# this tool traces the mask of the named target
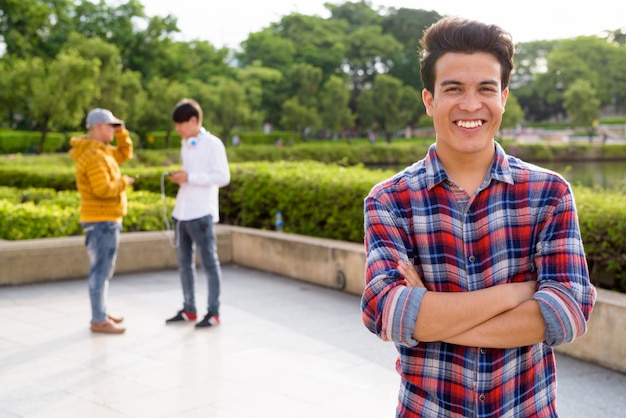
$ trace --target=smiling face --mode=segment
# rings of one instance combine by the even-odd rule
[[[428,115],[432,116],[436,134],[437,154],[444,164],[462,161],[471,161],[490,164],[494,154],[493,138],[499,130],[509,89],[501,89],[501,65],[493,55],[481,52],[471,54],[451,52],[440,57],[435,64],[435,81],[434,94],[427,90],[421,92]]]

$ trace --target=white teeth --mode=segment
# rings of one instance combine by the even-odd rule
[[[481,126],[482,126],[482,120],[476,120],[472,121],[457,121],[457,125],[464,128],[475,128]]]

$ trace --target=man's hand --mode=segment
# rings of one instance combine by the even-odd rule
[[[175,171],[167,177],[171,180],[171,181],[179,185],[187,182],[188,180],[188,176],[186,171],[182,170],[178,170],[176,171]]]
[[[398,270],[402,275],[409,285],[415,287],[425,287],[422,281],[419,277],[414,267],[406,262],[400,261],[397,266]]]

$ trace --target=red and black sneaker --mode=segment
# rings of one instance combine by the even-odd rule
[[[219,316],[209,311],[202,320],[195,325],[196,328],[202,328],[214,326],[219,325],[220,321]]]
[[[183,310],[179,310],[175,316],[166,320],[166,324],[170,323],[179,322],[185,322],[194,321],[197,319],[197,315],[195,312],[191,312]]]

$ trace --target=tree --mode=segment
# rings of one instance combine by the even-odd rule
[[[249,127],[254,129],[259,127],[266,120],[269,108],[272,102],[272,98],[276,99],[274,94],[276,87],[284,78],[283,74],[276,69],[261,66],[258,61],[252,65],[237,70],[236,75],[245,91],[248,103],[251,111],[249,119],[246,124]]]
[[[402,49],[395,54],[392,58],[393,65],[389,70],[388,74],[401,80],[404,85],[411,86],[420,92],[423,88],[420,76],[419,56],[420,50],[419,42],[425,29],[441,18],[441,15],[434,11],[430,10],[420,10],[404,8],[396,9],[391,7],[386,15],[382,19],[381,24],[384,34],[390,34],[402,45]]]
[[[589,129],[589,138],[591,142],[595,128],[594,123],[600,115],[601,105],[596,93],[591,84],[586,80],[580,79],[573,82],[564,94],[564,107],[574,126],[584,127]]]
[[[346,37],[346,41],[347,50],[343,65],[344,70],[350,75],[352,82],[353,97],[356,98],[365,85],[371,85],[376,75],[388,72],[390,67],[392,67],[391,57],[398,54],[402,49],[402,45],[391,35],[383,35],[381,26],[367,26],[356,29]]]
[[[373,91],[373,95],[375,102],[375,119],[378,125],[384,132],[386,140],[389,144],[395,133],[410,121],[406,113],[401,112],[401,101],[403,89],[401,81],[391,76],[384,74],[379,74],[374,81]]]
[[[610,42],[615,44],[619,46],[626,46],[626,27],[622,27],[622,28],[611,31],[606,31],[607,35],[606,39]]]
[[[590,69],[588,64],[585,59],[577,54],[573,54],[555,49],[549,54],[547,72],[540,74],[532,85],[538,97],[545,105],[550,107],[549,116],[553,117],[564,116],[563,99],[563,94],[576,79],[596,79],[592,84],[597,84],[597,74]]]
[[[9,86],[10,86],[8,78],[9,72],[7,64],[3,61],[0,61],[0,74],[3,74],[3,77],[0,77],[0,113],[1,113],[7,116],[9,121],[12,121],[12,114],[10,102],[10,98],[12,97],[12,94],[9,94]],[[2,126],[2,123],[0,119],[0,126]]]
[[[184,82],[194,79],[209,81],[214,77],[221,76],[233,77],[235,73],[234,68],[230,66],[227,62],[229,55],[228,49],[224,48],[216,49],[213,45],[206,41],[193,41],[191,42],[176,42],[172,44],[163,45],[163,52],[167,57],[160,67],[159,76],[169,79]]]
[[[349,108],[350,94],[347,84],[341,77],[332,75],[324,84],[319,96],[319,114],[322,126],[330,131],[331,135],[339,132],[344,128],[351,128],[354,122],[354,118],[351,113]]]
[[[612,80],[606,77],[606,73],[612,61],[614,61],[617,54],[626,53],[623,49],[596,36],[581,36],[576,38],[563,40],[553,52],[555,54],[562,54],[570,59],[577,58],[581,59],[587,67],[578,74],[569,68],[562,68],[569,76],[570,84],[578,79],[584,79],[588,80],[596,91],[599,99],[603,105],[611,102],[612,96]],[[564,91],[568,88],[569,84],[564,86]],[[550,55],[549,59],[554,59]]]
[[[619,69],[616,65],[626,53],[624,49],[595,36],[582,36],[576,38],[563,40],[548,54],[546,62],[546,72],[538,75],[533,84],[533,90],[545,104],[551,108],[550,116],[557,116],[565,113],[563,107],[563,93],[578,79],[588,80],[591,86],[596,92],[602,106],[615,104],[619,97],[624,97],[618,88],[623,87],[623,74],[623,69]],[[522,95],[518,93],[518,97],[528,114],[525,102],[526,94]]]
[[[608,86],[610,90],[610,95],[609,102],[604,105],[614,106],[614,111],[622,115],[626,110],[626,71],[623,70],[626,68],[626,44],[618,48],[615,48],[613,53],[608,63],[608,68],[600,70],[598,71],[602,71],[602,78]]]
[[[75,7],[72,16],[74,30],[89,38],[98,38],[116,46],[120,51],[124,68],[143,73],[146,82],[156,76],[170,76],[171,74],[165,75],[164,69],[171,61],[169,48],[172,44],[171,34],[179,31],[176,18],[171,15],[164,17],[147,17],[144,11],[144,6],[137,0],[128,0],[116,6],[111,6],[104,0],[96,2],[82,0]]]
[[[292,41],[295,48],[294,61],[298,63],[308,63],[323,70],[323,80],[340,71],[343,59],[346,53],[344,42],[347,24],[344,20],[328,20],[315,16],[309,16],[295,13],[283,17],[280,21],[271,25],[270,30],[284,38]]]
[[[259,65],[281,71],[282,73],[286,73],[295,60],[296,49],[294,43],[291,39],[281,37],[279,34],[269,29],[265,29],[259,32],[249,34],[247,39],[241,43],[243,51],[235,55],[241,67]]]
[[[524,113],[516,97],[510,92],[509,93],[505,109],[505,113],[503,115],[501,125],[502,128],[512,128],[517,126],[523,119]]]
[[[99,38],[88,38],[75,32],[70,34],[69,38],[63,48],[63,52],[72,50],[77,51],[78,55],[86,59],[97,59],[100,63],[100,69],[97,83],[100,90],[100,94],[92,99],[88,106],[90,108],[100,107],[115,110],[114,114],[120,114],[120,109],[122,100],[121,95],[121,87],[119,80],[122,74],[121,60],[119,51],[115,45],[108,43]]]
[[[314,108],[317,104],[317,96],[322,80],[323,75],[321,69],[307,63],[301,63],[293,65],[290,72],[291,90],[291,94],[298,98],[298,102],[304,106]]]
[[[362,91],[357,101],[357,113],[363,129],[380,129],[384,131],[386,141],[390,143],[394,134],[400,129],[418,121],[420,116],[425,112],[420,93],[410,86],[403,86],[400,80],[388,75],[382,74],[377,76],[372,89]]]
[[[247,100],[246,93],[243,86],[235,80],[228,78],[220,77],[212,88],[213,93],[210,107],[213,121],[220,127],[220,137],[223,141],[227,141],[233,129],[238,126],[245,125],[251,117],[251,110]]]
[[[27,72],[30,84],[28,111],[42,133],[37,153],[41,153],[47,133],[51,129],[57,129],[66,126],[75,126],[79,125],[91,100],[99,94],[98,80],[100,63],[97,59],[83,59],[74,49],[58,54],[56,59],[50,62],[46,62],[40,58],[29,59]]]
[[[171,116],[176,103],[180,100],[189,96],[189,90],[187,86],[178,82],[171,82],[165,78],[156,77],[149,81],[146,88],[148,104],[140,118],[137,128],[142,137],[146,137],[148,132],[159,130],[165,130],[165,148],[169,147],[169,142],[173,124]]]
[[[282,115],[280,123],[283,128],[287,130],[298,131],[301,135],[306,140],[308,131],[319,126],[319,117],[315,109],[303,105],[299,102],[297,97],[293,97],[283,103]]]
[[[551,51],[557,47],[560,41],[556,40],[542,40],[523,43],[519,43],[515,45],[514,65],[514,70],[511,76],[511,88],[516,89],[527,85],[533,81],[537,75],[547,71],[547,58]]]
[[[371,89],[367,89],[362,91],[357,99],[357,117],[361,128],[365,130],[370,129],[376,129],[376,113],[377,109],[374,100],[374,94]]]
[[[120,98],[116,107],[117,113],[125,122],[129,130],[139,133],[140,126],[140,122],[148,106],[147,94],[142,85],[141,74],[137,72],[126,70],[120,76],[117,82],[120,87]],[[140,135],[138,147],[141,143],[142,138]]]
[[[342,4],[325,3],[324,5],[331,13],[331,19],[338,20],[344,20],[349,23],[350,32],[361,27],[374,25],[378,25],[381,19],[380,15],[372,9],[371,1],[358,1],[351,2],[347,1]]]
[[[6,54],[20,58],[26,58],[32,56],[44,56],[50,58],[54,57],[57,53],[48,54],[46,43],[56,32],[56,27],[62,27],[65,20],[65,16],[71,4],[71,0],[49,0],[44,2],[31,0],[5,0],[0,5],[0,37],[5,43]]]
[[[425,113],[425,108],[422,99],[421,94],[411,86],[405,85],[401,89],[400,106],[399,110],[400,114],[399,123],[401,124],[413,126],[418,120],[421,115]]]

